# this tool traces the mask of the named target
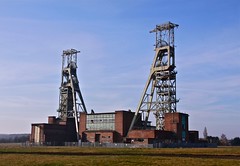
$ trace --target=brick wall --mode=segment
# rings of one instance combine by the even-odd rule
[[[84,134],[83,133],[86,129],[86,113],[82,112],[80,112],[80,115],[79,128],[80,139],[83,139],[84,141]]]
[[[131,123],[132,119],[134,115],[134,112],[126,111],[118,110],[120,111],[115,111],[115,130],[110,132],[112,132],[115,134],[112,134],[111,139],[112,137],[112,142],[123,142],[123,137],[125,137],[127,133]],[[91,131],[87,131],[86,128],[86,118],[87,114],[85,113],[80,113],[80,119],[79,128],[80,138],[82,138],[82,141],[93,141],[93,139],[95,140],[95,135],[91,133],[93,132]],[[98,132],[104,137],[102,138],[106,138],[109,137],[101,134],[104,134],[109,131],[95,131]],[[92,137],[94,137],[93,138],[89,138]],[[108,141],[107,139],[106,141]]]
[[[131,130],[130,132],[129,130],[128,137],[129,138],[155,138],[155,130]]]
[[[120,142],[123,138],[123,131],[124,133],[123,128],[124,130],[123,117],[124,113],[121,111],[116,111],[115,114],[115,130],[118,134],[119,132],[117,139],[116,137],[117,142]]]
[[[199,141],[199,132],[197,131],[189,131],[189,142],[194,143],[200,142]]]
[[[114,139],[115,132],[113,131],[86,131],[84,132],[85,138],[85,142],[90,142],[95,143],[93,142],[106,143],[111,143],[115,142]]]
[[[175,112],[177,113],[166,113],[165,116],[164,121],[165,119],[165,131],[171,131],[175,133],[179,141],[186,141],[186,143],[189,139],[188,132],[188,114],[181,113]]]

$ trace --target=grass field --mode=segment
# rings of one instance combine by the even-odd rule
[[[121,166],[132,165],[142,166],[147,165],[147,166],[156,165],[169,165],[174,166],[172,165],[180,166],[178,165],[191,166],[216,166],[220,165],[227,166],[240,166],[240,147],[233,147],[211,148],[186,148],[167,149],[163,148],[159,149],[145,149],[135,148],[129,149],[125,148],[90,148],[68,147],[28,147],[6,146],[0,146],[0,166],[24,166],[28,165],[35,166],[67,166],[84,165],[89,166],[94,165],[123,165]]]

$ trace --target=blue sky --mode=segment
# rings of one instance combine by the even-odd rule
[[[148,76],[154,55],[153,47],[155,36],[149,33],[156,25],[169,21],[179,24],[179,28],[175,30],[177,78],[177,97],[181,99],[178,105],[178,111],[188,113],[190,117],[190,129],[199,131],[200,137],[206,125],[209,135],[220,136],[223,132],[229,139],[240,135],[240,41],[240,1],[236,0],[131,0],[34,0],[0,0],[0,92],[0,133],[29,133],[31,123],[46,122],[49,115],[57,115],[58,100],[61,72],[61,54],[64,49],[74,48],[81,51],[78,60],[78,77],[85,102],[88,110],[93,109],[97,112],[110,112],[121,109],[135,111]]]

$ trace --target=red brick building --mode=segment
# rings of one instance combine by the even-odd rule
[[[189,139],[188,134],[188,114],[186,114],[177,112],[175,113],[166,113],[164,118],[165,130],[133,130],[129,131],[128,138],[128,142],[130,139],[132,143],[138,143],[149,144],[161,142],[188,142]]]
[[[175,113],[165,113],[165,119],[164,117],[165,127],[165,131],[171,131],[175,133],[178,140],[182,142],[188,142],[189,138],[188,133],[189,133],[188,116],[190,115],[186,114],[177,112]]]
[[[75,127],[75,122],[73,118],[71,120],[70,118],[65,121],[59,121],[55,116],[51,116],[49,117],[48,118],[48,123],[39,123],[33,124],[31,125],[31,129],[30,142],[35,143],[43,144],[56,145],[63,145],[64,142],[77,142],[77,137]]]
[[[118,111],[107,113],[97,113],[91,114],[81,113],[80,116],[80,125],[79,123],[80,131],[79,129],[80,137],[83,142],[89,142],[110,143],[118,143],[123,142],[124,137],[126,137],[129,128],[133,117],[134,116],[134,112],[128,111],[124,111],[120,110],[122,111]]]
[[[79,135],[82,142],[115,143],[120,143],[125,142],[137,144],[169,143],[170,142],[192,142],[194,143],[198,141],[198,131],[189,131],[188,122],[188,114],[180,113],[179,112],[173,113],[165,113],[165,130],[155,130],[155,126],[150,126],[150,122],[146,129],[142,124],[140,114],[138,119],[133,130],[128,131],[133,118],[135,113],[130,111],[125,111],[121,110],[113,112],[105,113],[95,113],[87,114],[82,112],[80,113],[79,128]],[[41,143],[53,145],[62,145],[66,142],[77,142],[77,136],[75,128],[75,123],[74,119],[69,118],[65,121],[62,121],[55,117],[53,116],[48,118],[48,123],[44,123],[32,124],[31,135],[30,141],[34,143]]]

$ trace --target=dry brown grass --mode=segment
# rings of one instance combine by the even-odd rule
[[[20,147],[2,146],[0,149],[0,165],[8,166],[9,165],[26,166],[24,165],[43,166],[56,166],[95,165],[136,165],[140,166],[148,165],[146,166],[157,165],[190,165],[201,166],[212,165],[240,165],[240,147],[236,148],[232,147],[218,148],[202,148],[170,149],[132,149],[98,148],[90,148],[68,147]]]

